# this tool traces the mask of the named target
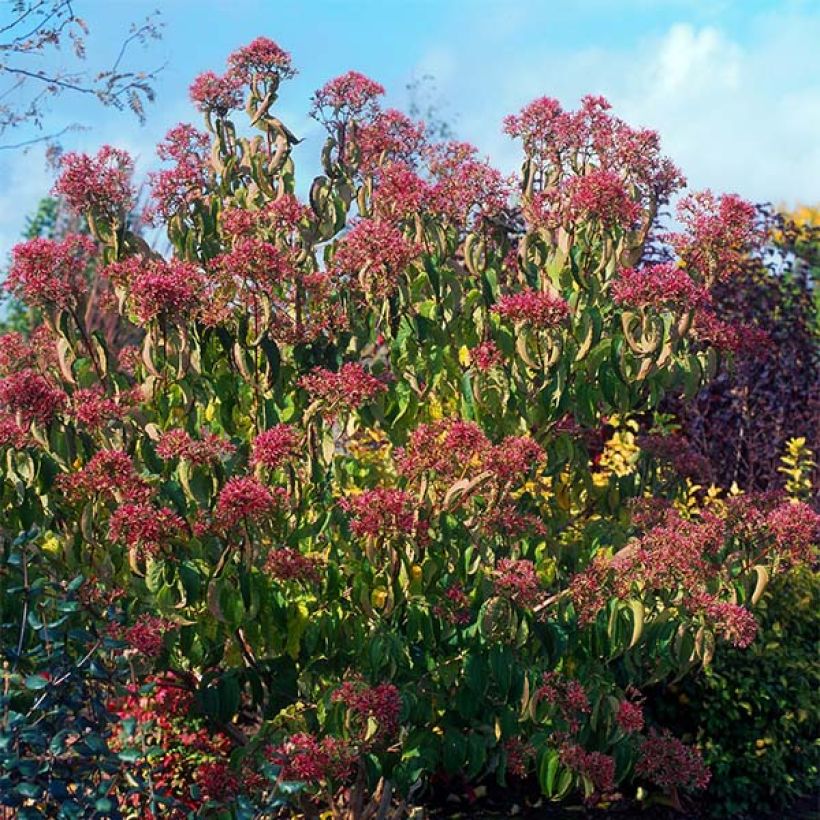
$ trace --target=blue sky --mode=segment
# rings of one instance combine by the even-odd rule
[[[306,115],[310,93],[331,77],[354,67],[386,85],[389,104],[407,104],[406,83],[427,73],[435,76],[442,115],[451,120],[458,136],[474,143],[507,171],[518,165],[517,147],[501,134],[501,119],[538,95],[551,95],[572,107],[584,93],[604,94],[628,122],[659,129],[665,149],[682,167],[692,187],[734,191],[758,201],[820,201],[820,0],[429,0],[166,0],[161,4],[165,38],[140,58],[145,66],[168,62],[157,84],[158,97],[143,128],[128,114],[95,107],[66,97],[50,110],[54,131],[75,119],[90,127],[63,139],[66,147],[92,151],[105,141],[133,151],[142,173],[153,165],[155,143],[176,121],[199,121],[186,96],[190,80],[203,69],[221,70],[228,52],[263,33],[291,52],[301,74],[282,88],[279,114],[306,141],[298,150],[308,159],[320,139],[317,126]],[[27,153],[0,151],[0,260],[18,238],[26,214],[52,184],[38,149]],[[130,22],[154,10],[158,0],[77,0],[76,9],[91,26],[90,59],[108,59]]]

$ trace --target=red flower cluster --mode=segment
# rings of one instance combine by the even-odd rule
[[[10,332],[0,335],[0,377],[31,367],[34,363],[34,354],[28,342],[21,332]]]
[[[636,774],[668,792],[681,788],[688,790],[707,788],[710,778],[710,772],[704,763],[699,751],[684,744],[667,730],[659,734],[653,729],[650,736],[644,739],[639,749],[639,759],[635,768]]]
[[[568,215],[572,220],[593,219],[597,220],[606,228],[620,227],[629,228],[638,220],[641,210],[640,205],[630,197],[620,176],[613,171],[594,169],[581,176],[571,178],[567,183]]]
[[[542,592],[533,562],[526,560],[515,560],[503,558],[497,562],[493,583],[495,593],[512,601],[524,609],[532,608],[542,598]]]
[[[186,525],[184,520],[166,506],[158,509],[144,503],[124,503],[113,512],[109,521],[109,537],[112,541],[125,543],[128,547],[136,550],[139,558],[143,559],[158,554],[160,550],[185,533]]]
[[[161,259],[147,259],[133,256],[121,262],[113,263],[103,269],[103,273],[118,287],[123,289],[128,295],[136,317],[140,323],[147,323],[159,317],[177,323],[184,322],[196,315],[201,305],[204,282],[202,272],[195,264],[174,259],[168,262]]]
[[[122,219],[134,204],[134,191],[132,186],[133,160],[126,151],[104,145],[94,157],[84,154],[69,152],[60,159],[61,173],[52,191],[63,197],[75,212],[111,219]]]
[[[474,348],[470,349],[470,357],[472,362],[479,371],[483,372],[487,372],[497,366],[501,365],[503,361],[503,355],[496,345],[491,339],[483,342]]]
[[[224,803],[232,801],[240,791],[240,780],[238,775],[231,770],[227,762],[221,761],[205,761],[198,766],[194,774],[194,779],[201,791],[203,800]]]
[[[377,98],[385,93],[384,87],[359,72],[350,71],[329,81],[314,94],[311,115],[322,122],[329,123],[346,123],[352,120],[360,121],[373,118],[378,112]]]
[[[616,721],[619,727],[626,733],[631,734],[641,732],[644,726],[644,719],[643,710],[640,704],[629,700],[622,700],[619,705],[616,715]]]
[[[465,593],[460,583],[455,583],[446,587],[443,592],[442,600],[435,606],[434,610],[437,616],[456,625],[465,625],[470,623],[472,619],[469,599]]]
[[[570,313],[570,308],[566,301],[557,295],[527,289],[516,293],[502,296],[494,306],[492,311],[508,321],[526,323],[539,330],[554,329],[564,323]]]
[[[142,614],[134,625],[124,630],[123,636],[125,641],[138,652],[148,658],[156,658],[161,654],[163,647],[163,640],[165,633],[177,627],[166,619],[148,614]]]
[[[360,736],[359,740],[374,746],[390,740],[398,733],[402,703],[399,691],[395,685],[388,683],[383,683],[371,688],[360,681],[346,681],[332,694],[331,699],[333,703],[342,703],[349,711]],[[368,724],[370,720],[374,720],[378,727],[370,738],[365,738],[369,728]]]
[[[415,521],[416,505],[412,496],[400,489],[377,488],[340,500],[340,506],[352,516],[350,526],[353,533],[358,536],[385,539],[404,536],[412,537],[416,530]]]
[[[120,450],[100,450],[92,456],[86,465],[76,472],[62,475],[59,479],[67,495],[73,500],[77,501],[97,497],[101,498],[129,500],[138,503],[145,502],[150,494],[150,488],[137,474],[131,459],[126,453]]]
[[[274,78],[291,78],[296,74],[296,70],[292,67],[291,55],[280,47],[273,41],[265,37],[258,37],[246,46],[239,48],[228,57],[229,73],[249,84],[256,80],[268,81]]]
[[[359,162],[361,170],[371,173],[379,166],[389,163],[405,163],[411,165],[418,161],[425,144],[425,129],[423,123],[415,122],[401,112],[394,109],[388,109],[375,115],[371,120],[360,125],[356,134],[356,143],[359,153]]]
[[[165,138],[158,146],[157,152],[161,160],[174,163],[173,167],[149,174],[152,204],[147,210],[146,217],[151,222],[157,216],[167,220],[179,213],[185,213],[194,205],[208,197],[213,175],[209,165],[210,136],[186,124],[179,124],[169,131]]]
[[[708,291],[694,281],[684,268],[674,263],[663,263],[648,266],[642,269],[627,268],[620,271],[618,278],[612,282],[611,291],[614,299],[617,303],[640,308],[651,307],[658,311],[669,310],[690,310],[708,305],[710,300]]]
[[[354,277],[353,284],[364,293],[381,299],[390,296],[397,288],[404,271],[418,254],[418,248],[407,240],[399,230],[387,222],[367,219],[362,219],[357,222],[350,231],[338,241],[333,259],[333,268],[339,278],[349,274]]]
[[[234,452],[235,448],[231,442],[217,435],[201,430],[199,439],[193,439],[188,432],[180,428],[174,428],[163,433],[156,447],[157,454],[164,460],[181,459],[196,465],[205,465],[209,463],[218,461]]]
[[[469,226],[470,222],[476,223],[483,218],[496,216],[507,207],[510,196],[509,185],[498,171],[487,162],[477,158],[478,150],[467,142],[449,142],[432,146],[427,153],[429,160],[428,167],[433,183],[430,193],[430,209],[446,216],[460,227]]]
[[[9,446],[15,449],[21,449],[30,443],[28,431],[17,422],[13,417],[0,413],[0,447],[4,447]]]
[[[300,378],[298,384],[309,393],[312,399],[322,403],[324,415],[328,418],[333,418],[341,412],[351,412],[387,390],[387,386],[384,381],[372,375],[360,364],[349,362],[342,365],[338,371],[334,372],[321,367],[315,368]]]
[[[749,253],[760,249],[766,234],[756,223],[757,215],[755,206],[735,195],[730,194],[717,197],[709,190],[685,196],[677,206],[678,218],[686,228],[685,232],[668,234],[665,238],[669,241],[688,269],[694,271],[707,284],[727,280],[742,267]]]
[[[321,581],[321,563],[318,559],[302,555],[298,550],[293,548],[284,547],[270,551],[265,562],[265,570],[272,577],[281,581],[288,581],[293,580],[318,585]]]
[[[517,115],[508,116],[505,120],[505,131],[511,136],[521,139],[527,156],[543,176],[551,181],[559,182],[568,176],[586,174],[593,170],[616,175],[626,185],[636,185],[642,205],[649,206],[668,201],[669,196],[685,182],[680,172],[671,161],[660,154],[660,141],[656,132],[630,128],[626,123],[609,113],[610,104],[601,97],[585,96],[578,112],[565,112],[557,100],[544,97],[531,102]]]
[[[376,172],[374,189],[372,199],[372,208],[375,216],[395,224],[411,219],[429,205],[432,195],[431,186],[416,173],[407,163],[396,161],[379,168]]]
[[[721,351],[737,354],[744,354],[753,358],[765,357],[772,350],[772,340],[765,331],[750,325],[732,322],[726,322],[718,318],[714,311],[709,309],[701,309],[696,312],[694,324],[692,330],[695,338]]]
[[[286,490],[277,487],[273,492],[252,477],[235,477],[228,480],[220,492],[216,504],[214,514],[215,521],[221,529],[228,530],[243,522],[251,522],[258,523],[264,521],[280,508],[286,496]]]
[[[443,419],[432,423],[419,425],[411,434],[407,446],[396,450],[396,464],[399,472],[412,480],[417,480],[426,474],[433,473],[444,481],[455,480],[465,475],[471,467],[480,468],[484,454],[490,449],[491,445],[485,434],[477,424],[459,419]]]
[[[305,733],[291,735],[283,744],[270,751],[270,761],[281,768],[280,776],[283,781],[300,781],[312,784],[319,784],[329,781],[343,781],[350,776],[356,756],[352,748],[344,741],[329,736],[319,740],[315,736]]]
[[[244,83],[239,77],[230,73],[220,76],[211,71],[206,71],[196,77],[189,89],[190,98],[202,112],[212,112],[223,118],[230,111],[241,107],[243,100],[242,88]]]
[[[24,369],[0,379],[0,406],[10,413],[17,415],[21,422],[25,425],[35,422],[46,424],[66,407],[67,401],[66,393],[52,385],[48,380],[33,369]]]
[[[522,779],[526,778],[530,770],[531,765],[536,755],[536,750],[533,744],[516,737],[506,739],[503,746],[504,752],[506,756],[506,771],[518,778]]]
[[[299,437],[297,431],[291,425],[280,423],[258,435],[253,441],[252,464],[262,465],[272,470],[276,469],[297,456],[299,448]]]
[[[758,629],[758,625],[752,612],[748,609],[737,604],[720,601],[713,596],[706,593],[698,593],[689,597],[686,603],[690,611],[702,613],[716,632],[735,646],[739,648],[746,648],[754,642]]]
[[[88,292],[87,270],[95,251],[95,244],[87,235],[67,234],[63,240],[53,240],[39,237],[16,245],[12,252],[12,263],[5,282],[4,287],[31,307],[68,309],[75,309]]]
[[[820,515],[807,504],[800,502],[783,502],[768,513],[765,524],[774,539],[774,545],[780,554],[792,563],[806,562],[812,564],[816,559],[815,552],[817,544],[820,543]]]
[[[588,696],[584,687],[579,681],[566,678],[556,672],[546,672],[542,674],[540,687],[536,691],[535,696],[536,700],[542,700],[555,706],[571,732],[577,732],[580,727],[580,715],[591,713],[591,707]]]
[[[614,791],[615,787],[615,762],[613,757],[597,751],[588,752],[577,744],[564,743],[559,750],[560,759],[563,764],[575,772],[589,778],[595,790],[595,794],[590,798],[590,802],[596,803],[602,797]]]

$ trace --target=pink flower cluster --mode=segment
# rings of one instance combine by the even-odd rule
[[[400,230],[387,222],[378,220],[361,219],[338,241],[332,263],[337,276],[352,275],[352,285],[365,293],[381,299],[390,296],[397,288],[406,269],[418,254],[418,248],[406,239]]]
[[[139,558],[143,559],[156,555],[163,549],[186,532],[186,525],[183,519],[167,507],[155,508],[146,503],[129,503],[121,504],[112,514],[109,521],[109,537],[111,541],[123,543],[136,550]]]
[[[355,720],[360,736],[359,740],[374,746],[390,740],[398,733],[402,703],[399,691],[395,685],[388,683],[383,683],[373,687],[369,687],[359,680],[344,682],[331,696],[332,702],[343,704]],[[371,719],[376,722],[378,728],[368,741],[365,737],[368,727],[368,723]]]
[[[286,547],[271,550],[265,561],[265,571],[272,577],[281,581],[298,581],[304,583],[317,584],[321,583],[321,562],[317,559],[302,555],[297,549]]]
[[[425,129],[423,124],[415,122],[401,112],[394,109],[389,109],[378,113],[370,120],[360,125],[356,135],[356,145],[358,149],[360,168],[366,172],[372,172],[386,162],[413,165],[419,158],[425,144]]]
[[[88,269],[96,249],[93,241],[87,235],[67,234],[63,240],[53,240],[39,237],[16,245],[12,252],[12,262],[4,287],[31,307],[66,309],[76,309],[88,291]]]
[[[710,772],[706,766],[699,751],[695,748],[687,746],[665,729],[661,734],[653,730],[643,741],[639,751],[639,759],[635,768],[636,774],[668,792],[681,788],[686,790],[703,789],[709,784]]]
[[[169,631],[176,628],[174,624],[166,619],[148,614],[143,614],[138,619],[135,624],[125,630],[123,636],[125,641],[138,652],[148,658],[156,658],[161,654],[163,647],[164,635]]]
[[[181,459],[196,465],[204,465],[218,461],[234,452],[235,448],[231,442],[217,435],[202,430],[199,439],[193,439],[188,432],[180,428],[173,428],[163,433],[156,447],[157,454],[164,460]]]
[[[280,767],[280,778],[285,781],[300,781],[312,784],[320,784],[329,781],[343,781],[350,776],[356,755],[347,742],[328,736],[321,740],[305,732],[291,735],[284,743],[270,751],[270,762]]]
[[[567,182],[568,215],[571,220],[596,219],[608,228],[619,227],[628,228],[633,226],[640,216],[640,205],[630,197],[620,176],[615,172],[608,170],[594,169],[581,176],[573,177]]]
[[[814,563],[816,559],[815,551],[820,541],[820,515],[806,503],[788,501],[780,504],[768,513],[765,524],[769,532],[773,536],[775,549],[791,563]]]
[[[331,419],[342,412],[350,412],[371,401],[387,389],[386,383],[368,372],[361,364],[349,362],[342,365],[338,371],[334,372],[322,367],[315,368],[299,379],[299,385],[309,393],[312,400],[322,402],[324,416]]]
[[[536,748],[530,743],[517,737],[513,737],[505,740],[503,747],[506,758],[506,771],[520,779],[526,778],[530,770],[532,763],[536,756]]]
[[[586,690],[578,680],[569,679],[558,673],[552,672],[546,672],[542,674],[540,687],[536,691],[535,696],[536,700],[542,700],[556,707],[561,717],[566,723],[571,732],[577,732],[580,728],[580,716],[591,712],[591,707]]]
[[[9,413],[17,415],[24,426],[34,422],[46,424],[67,406],[67,396],[63,391],[55,387],[43,376],[34,370],[28,368],[11,374],[0,380],[0,407]]]
[[[107,396],[100,387],[76,389],[71,396],[70,415],[81,425],[88,430],[93,432],[101,429],[110,421],[123,418],[130,404],[134,403],[137,397],[131,393],[120,393],[113,397]]]
[[[695,273],[707,284],[727,280],[741,268],[750,253],[759,250],[766,236],[764,231],[757,225],[757,213],[754,205],[733,194],[717,196],[707,190],[684,197],[677,206],[678,217],[685,227],[685,232],[667,234],[666,238],[683,261],[686,267]]]
[[[482,457],[491,445],[481,428],[473,422],[456,419],[443,419],[432,423],[419,425],[411,434],[406,447],[397,449],[395,458],[398,471],[412,480],[416,480],[429,473],[434,473],[446,482],[461,477],[471,465],[480,466]]]
[[[295,428],[287,424],[281,423],[261,433],[253,440],[252,463],[273,470],[292,460],[297,456],[299,448],[299,437]]]
[[[617,278],[612,282],[611,291],[615,302],[632,307],[643,308],[649,307],[659,311],[668,310],[690,310],[708,305],[710,301],[709,293],[703,286],[696,283],[684,268],[674,263],[662,263],[648,266],[642,269],[626,268],[621,270]]]
[[[235,477],[228,480],[219,493],[214,512],[214,521],[221,530],[229,530],[242,523],[260,523],[269,518],[281,507],[286,498],[286,493],[281,487],[272,491],[251,477]]]
[[[209,162],[210,136],[187,124],[179,124],[170,130],[158,147],[157,152],[161,160],[174,163],[172,167],[164,169],[149,175],[152,203],[147,210],[146,219],[151,222],[158,216],[167,221],[179,213],[185,213],[197,203],[206,199],[210,191],[213,175]]]
[[[420,177],[407,163],[396,161],[379,168],[376,173],[372,201],[373,212],[379,218],[394,224],[412,220],[415,215],[430,207],[432,196],[432,186]]]
[[[483,372],[487,372],[503,363],[503,355],[496,345],[491,339],[483,342],[475,347],[470,349],[470,357],[472,362],[479,371]]]
[[[502,558],[497,563],[494,575],[493,586],[495,593],[512,601],[522,608],[529,609],[539,602],[542,597],[542,590],[532,561]]]
[[[253,211],[243,208],[229,208],[221,212],[220,217],[223,229],[227,235],[233,238],[252,236],[264,237],[267,233],[291,235],[297,232],[304,223],[309,222],[312,216],[312,209],[301,203],[293,194],[286,194]]]
[[[211,71],[206,71],[196,77],[189,89],[190,98],[202,112],[211,112],[223,118],[230,111],[241,107],[243,100],[243,83],[241,79],[231,73],[221,76]]]
[[[682,175],[672,162],[661,155],[659,138],[656,132],[631,128],[609,112],[610,105],[603,97],[585,96],[577,113],[564,111],[557,100],[545,97],[536,100],[524,107],[519,114],[505,118],[505,131],[512,137],[521,139],[526,155],[548,182],[558,183],[573,175],[583,176],[593,170],[614,175],[624,183],[636,186],[643,204],[662,203],[685,182]]]
[[[494,306],[493,311],[506,320],[528,324],[539,330],[546,330],[556,328],[563,324],[570,314],[570,308],[567,302],[559,296],[530,289],[526,289],[516,293],[502,296]]]
[[[260,79],[268,81],[274,77],[288,79],[293,77],[297,71],[293,68],[290,54],[273,41],[265,37],[258,37],[249,44],[238,49],[229,56],[228,60],[229,72],[249,84]]]
[[[449,142],[432,146],[427,152],[429,172],[433,181],[430,193],[430,209],[446,216],[458,226],[468,226],[484,218],[495,217],[507,207],[510,197],[509,185],[500,172],[487,162],[477,158],[478,151],[474,146],[463,142]]]
[[[578,744],[570,743],[563,743],[559,750],[561,763],[573,771],[589,778],[596,792],[587,800],[594,803],[615,790],[615,761],[613,757],[597,751],[587,751]]]
[[[196,315],[202,303],[204,283],[202,272],[197,265],[179,260],[145,259],[138,257],[131,257],[121,262],[112,263],[102,271],[117,287],[125,289],[136,317],[140,323],[147,323],[159,318],[176,323],[184,322]]]
[[[693,328],[693,334],[696,339],[722,351],[735,354],[740,354],[755,358],[764,357],[772,348],[772,341],[768,334],[763,330],[750,325],[732,322],[727,322],[719,319],[712,309],[705,308],[696,312]]]
[[[616,715],[616,721],[619,727],[627,734],[632,734],[641,732],[644,726],[644,716],[642,706],[633,700],[625,699],[620,702],[618,708]]]
[[[356,536],[384,539],[399,537],[412,537],[415,532],[416,505],[412,496],[400,489],[376,488],[340,500],[340,506],[351,515],[350,529]]]
[[[132,186],[133,160],[126,151],[104,145],[94,157],[73,152],[63,155],[60,162],[61,173],[53,189],[54,193],[63,197],[74,211],[108,219],[122,219],[133,205],[135,193]]]
[[[59,479],[68,497],[74,501],[85,500],[92,498],[121,499],[136,503],[144,503],[150,495],[150,488],[139,476],[130,457],[123,450],[100,450],[92,456],[85,466],[76,472],[64,474]]]
[[[385,93],[384,87],[357,71],[349,71],[329,81],[314,93],[311,115],[322,122],[329,123],[346,123],[352,120],[359,121],[373,118],[379,112],[377,99]]]
[[[545,454],[541,446],[532,438],[528,436],[508,436],[488,451],[484,460],[484,468],[493,472],[499,481],[508,483],[519,482],[533,470],[543,463]]]
[[[10,332],[0,335],[0,377],[32,367],[34,363],[34,354],[28,342],[21,332]]]
[[[436,604],[434,610],[437,616],[453,624],[462,626],[471,623],[472,617],[469,599],[460,583],[454,583],[449,585],[444,589],[440,603]]]
[[[690,596],[687,602],[687,607],[694,612],[702,612],[712,628],[727,641],[739,648],[746,648],[754,642],[759,627],[752,612],[741,605],[721,601],[711,595],[701,592]]]
[[[0,447],[10,447],[14,449],[22,449],[30,443],[30,439],[28,431],[22,426],[11,416],[0,412]]]

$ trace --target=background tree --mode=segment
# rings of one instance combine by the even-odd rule
[[[130,67],[128,60],[134,45],[143,45],[160,37],[161,26],[157,11],[140,23],[132,22],[112,63],[105,65],[91,65],[87,59],[87,45],[92,30],[75,9],[89,4],[80,0],[10,0],[0,20],[0,149],[14,149],[40,142],[52,141],[77,125],[72,123],[55,130],[46,121],[50,101],[62,94],[97,98],[100,104],[122,110],[129,107],[141,122],[145,115],[145,103],[154,101],[153,83],[161,68],[143,70]],[[18,140],[9,139],[11,131],[34,128],[35,134]],[[43,67],[47,61],[53,68]]]

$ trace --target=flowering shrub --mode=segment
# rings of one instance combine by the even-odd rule
[[[88,332],[81,307],[86,295],[81,263],[93,252],[89,239],[78,246],[43,241],[16,251],[8,286],[42,310],[48,344],[14,337],[0,378],[4,534],[36,528],[51,545],[48,571],[95,578],[95,594],[113,602],[95,615],[98,628],[128,647],[133,686],[115,704],[126,747],[135,749],[136,769],[155,779],[151,791],[122,795],[120,810],[157,815],[157,803],[196,812],[289,800],[291,809],[314,813],[322,807],[359,817],[367,803],[400,810],[434,778],[535,778],[549,799],[561,799],[575,790],[590,804],[631,791],[638,784],[679,797],[709,780],[698,751],[648,723],[641,710],[641,689],[710,661],[720,640],[744,647],[755,639],[754,607],[771,575],[811,558],[819,517],[810,508],[782,497],[729,499],[698,508],[685,504],[687,486],[641,449],[631,417],[652,412],[666,394],[692,395],[714,373],[722,353],[701,331],[715,316],[710,295],[762,241],[749,208],[735,197],[692,195],[683,200],[682,232],[668,238],[675,265],[640,267],[648,234],[660,206],[684,183],[652,132],[631,129],[600,98],[586,98],[578,112],[564,112],[554,100],[538,100],[507,121],[508,132],[524,144],[522,175],[514,186],[465,143],[436,143],[399,113],[380,109],[381,86],[352,71],[315,92],[312,114],[328,131],[320,174],[297,200],[293,148],[298,140],[273,112],[281,82],[293,75],[290,56],[263,37],[231,56],[225,76],[207,73],[190,90],[208,131],[178,125],[159,148],[169,165],[153,178],[151,218],[167,226],[173,259],[162,259],[127,227],[127,158],[105,148],[95,160],[69,157],[58,188],[83,210],[120,313],[144,331],[139,349],[113,356],[99,333]],[[156,730],[159,754],[127,744]],[[100,168],[84,190],[77,167]],[[241,99],[249,120],[247,133],[236,121]],[[165,710],[171,680],[183,693]]]

